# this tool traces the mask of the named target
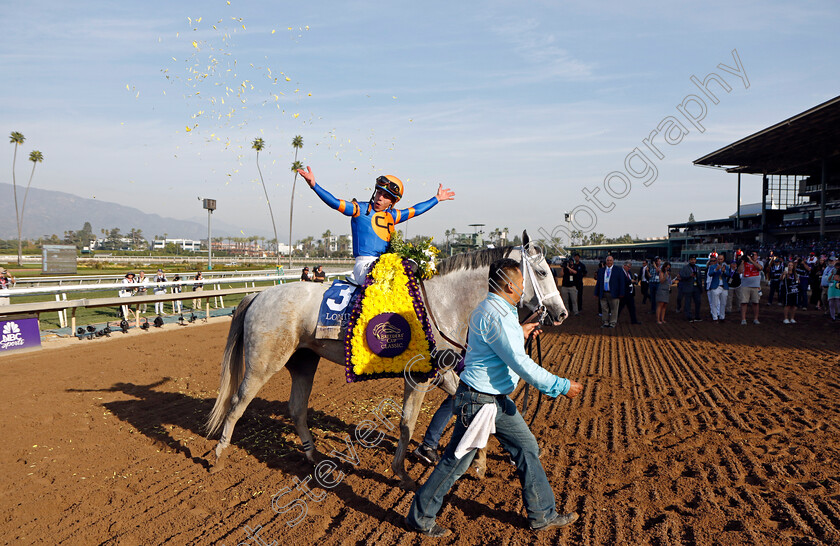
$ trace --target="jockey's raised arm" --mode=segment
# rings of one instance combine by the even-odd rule
[[[362,282],[369,266],[382,254],[386,252],[395,226],[429,210],[441,201],[454,199],[454,191],[440,185],[434,197],[406,209],[394,209],[394,205],[403,197],[404,187],[402,181],[393,175],[380,176],[376,180],[374,193],[366,204],[361,204],[355,200],[349,201],[337,198],[316,183],[311,167],[298,171],[322,201],[330,207],[351,218],[351,229],[353,244],[353,255],[356,260],[354,277],[358,283]]]

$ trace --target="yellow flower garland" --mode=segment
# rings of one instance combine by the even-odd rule
[[[351,362],[355,375],[367,375],[375,373],[402,373],[408,363],[419,354],[424,358],[412,366],[412,372],[430,372],[432,368],[428,341],[422,324],[416,314],[413,301],[407,285],[409,280],[404,270],[401,257],[397,254],[389,253],[381,256],[371,273],[374,282],[366,288],[361,312],[353,329]],[[389,312],[398,313],[410,324],[411,338],[407,349],[401,354],[391,358],[383,358],[373,353],[367,345],[365,333],[369,321],[380,314]]]

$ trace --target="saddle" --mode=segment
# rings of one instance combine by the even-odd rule
[[[319,310],[318,319],[315,334],[315,339],[324,339],[335,340],[344,339],[349,321],[350,315],[354,302],[361,297],[361,287],[357,284],[341,280],[334,280],[332,284],[324,294]]]

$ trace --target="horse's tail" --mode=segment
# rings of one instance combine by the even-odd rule
[[[219,392],[217,398],[205,425],[205,429],[208,437],[215,435],[221,427],[232,404],[231,400],[235,394],[244,378],[245,369],[243,356],[244,326],[246,311],[258,293],[247,295],[239,304],[233,316],[223,357],[221,365],[221,372]]]

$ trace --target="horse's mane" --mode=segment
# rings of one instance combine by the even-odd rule
[[[440,275],[445,275],[451,272],[462,269],[471,270],[488,267],[497,260],[508,256],[514,248],[513,246],[505,246],[503,247],[491,248],[454,255],[443,260],[437,265],[437,270]]]

